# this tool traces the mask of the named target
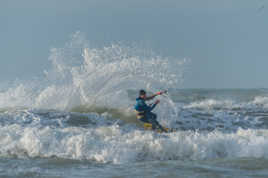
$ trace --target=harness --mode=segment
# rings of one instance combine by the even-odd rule
[[[134,110],[136,111],[136,115],[137,119],[141,119],[145,117],[145,111],[140,111]]]

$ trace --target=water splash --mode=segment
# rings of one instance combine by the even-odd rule
[[[62,48],[52,48],[49,59],[52,67],[44,72],[44,77],[33,81],[24,81],[13,87],[0,93],[0,108],[13,107],[25,107],[46,109],[69,110],[78,106],[87,106],[92,108],[92,106],[122,109],[129,113],[132,108],[134,102],[129,96],[128,90],[137,91],[142,88],[152,92],[162,89],[173,88],[179,88],[183,79],[184,65],[189,61],[185,59],[177,59],[159,56],[154,53],[150,50],[143,49],[136,46],[127,46],[119,43],[101,48],[90,48],[86,39],[82,33],[76,31],[72,36],[70,41],[65,44]],[[162,105],[157,110],[160,119],[165,121],[168,117],[170,121],[177,116],[177,111],[172,100],[168,97],[162,97]]]

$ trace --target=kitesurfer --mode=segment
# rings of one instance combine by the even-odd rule
[[[156,93],[151,96],[148,96],[147,98],[146,91],[144,90],[140,90],[139,92],[139,96],[136,100],[136,105],[135,103],[134,109],[135,109],[137,114],[137,118],[141,121],[145,123],[149,123],[152,125],[152,129],[155,130],[155,129],[159,129],[164,132],[168,132],[158,123],[157,119],[156,121],[157,116],[155,113],[151,112],[156,106],[160,101],[161,100],[156,100],[153,104],[149,105],[147,105],[145,101],[151,100],[155,98],[157,96],[166,93],[166,91],[161,91]]]

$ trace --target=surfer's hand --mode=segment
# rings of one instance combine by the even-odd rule
[[[165,90],[160,93],[162,94],[166,94],[167,92],[167,90]]]
[[[157,100],[156,99],[155,104],[157,104],[161,101],[159,100]]]

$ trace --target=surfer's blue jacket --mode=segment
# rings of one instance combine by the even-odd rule
[[[156,104],[151,104],[153,105],[149,106],[146,104],[144,99],[139,97],[139,98],[136,99],[136,103],[134,107],[134,109],[138,112],[142,112],[144,113],[149,112],[153,110],[155,108]]]
[[[139,98],[136,99],[136,103],[134,107],[137,113],[137,119],[138,119],[143,122],[148,123],[150,123],[152,125],[152,129],[154,130],[158,128],[162,130],[160,131],[167,132],[156,120],[157,116],[156,114],[151,112],[155,107],[158,104],[156,103],[155,103],[151,105],[147,105],[144,99],[139,97]]]

